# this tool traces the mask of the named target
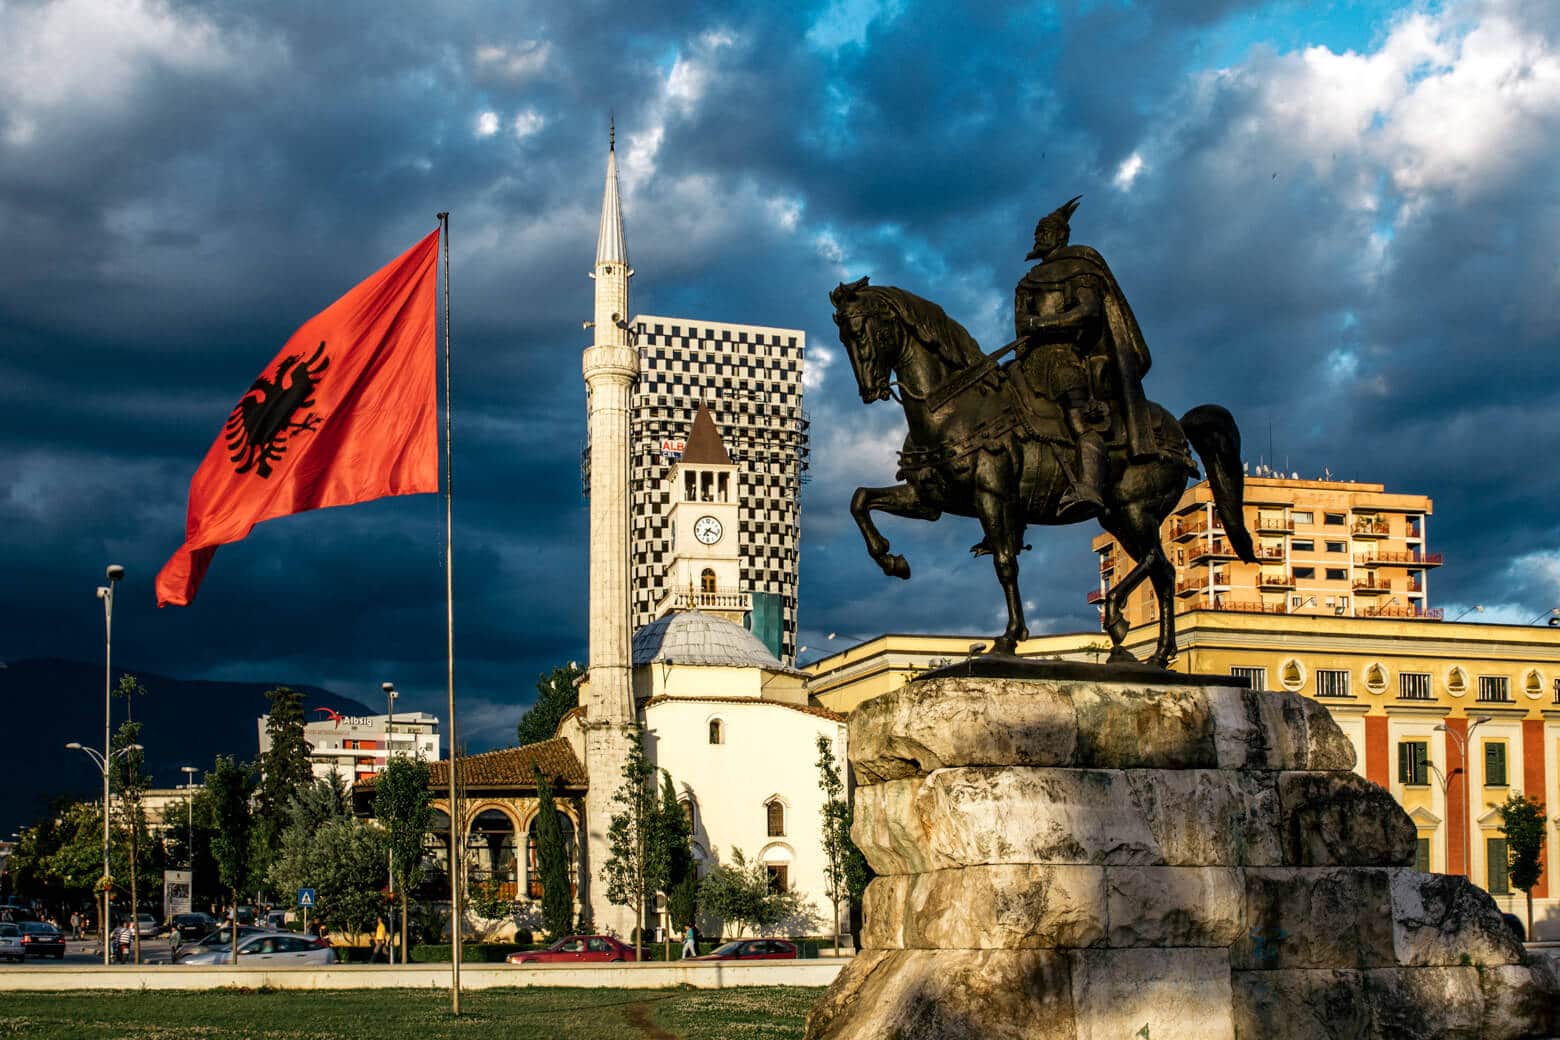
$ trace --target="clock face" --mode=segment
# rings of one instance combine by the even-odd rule
[[[720,521],[712,516],[704,516],[695,521],[693,532],[699,542],[706,545],[712,545],[719,541],[722,536],[723,530]]]

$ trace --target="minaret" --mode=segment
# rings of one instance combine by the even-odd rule
[[[634,925],[629,910],[608,904],[600,874],[609,857],[608,824],[636,720],[631,688],[630,495],[630,412],[633,387],[638,375],[638,358],[628,336],[628,280],[630,276],[620,208],[614,129],[609,130],[609,152],[594,271],[595,289],[594,343],[583,354],[583,374],[586,385],[590,459],[589,612],[588,691],[586,721],[586,765],[588,776],[586,885],[579,898],[591,907],[596,927],[611,927],[625,936]]]

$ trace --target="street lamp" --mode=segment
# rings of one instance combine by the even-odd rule
[[[1486,610],[1483,604],[1477,604],[1464,610],[1453,619],[1453,623],[1459,621],[1470,613],[1482,613]]]
[[[186,766],[181,766],[180,770],[186,775],[186,781],[183,786],[186,791],[187,817],[187,843],[190,901],[190,910],[194,910],[193,891],[193,806],[194,775],[197,771],[196,767]]]
[[[125,569],[120,565],[108,565],[105,572],[108,585],[96,587],[96,595],[104,602],[105,622],[105,714],[103,756],[107,756],[111,748],[111,636],[114,592],[118,582],[123,579]],[[99,883],[103,890],[103,907],[99,928],[102,938],[104,965],[109,965],[108,937],[110,896],[106,882],[110,875],[109,852],[110,777],[106,758],[101,756],[98,760],[103,772],[103,880]]]
[[[103,916],[100,920],[99,929],[102,940],[105,967],[109,962],[109,933],[108,929],[109,889],[106,882],[110,875],[109,860],[109,833],[108,822],[110,808],[108,798],[108,780],[113,762],[133,752],[145,751],[142,745],[132,744],[111,752],[107,757],[93,748],[86,747],[78,742],[71,742],[64,746],[70,750],[80,750],[91,759],[103,775],[105,788],[104,817],[105,822],[103,845],[103,881],[99,883],[103,893]]]
[[[1462,838],[1464,853],[1464,875],[1471,880],[1471,852],[1468,835],[1471,828],[1471,792],[1468,778],[1470,774],[1468,752],[1473,732],[1480,726],[1493,720],[1487,716],[1480,716],[1473,718],[1465,734],[1460,734],[1443,723],[1435,726],[1434,731],[1442,732],[1457,744],[1464,764],[1462,770],[1464,792],[1465,814]]]
[[[393,738],[393,706],[399,695],[393,682],[386,681],[381,684],[387,699],[386,730],[386,764],[388,766]]]

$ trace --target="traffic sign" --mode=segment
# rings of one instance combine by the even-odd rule
[[[305,909],[314,907],[316,898],[314,888],[300,888],[298,891],[298,906]]]

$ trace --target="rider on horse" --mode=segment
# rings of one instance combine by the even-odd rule
[[[1065,522],[1103,513],[1108,461],[1106,435],[1112,424],[1107,402],[1118,405],[1131,460],[1151,459],[1157,452],[1141,382],[1152,361],[1132,311],[1104,259],[1090,246],[1069,246],[1070,220],[1080,195],[1037,222],[1033,249],[1026,258],[1041,261],[1020,280],[1015,291],[1016,363],[1008,368],[1019,390],[1055,402],[1061,409],[1076,446],[1076,469],[1071,475],[1073,486],[1060,504]]]

